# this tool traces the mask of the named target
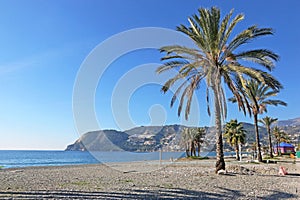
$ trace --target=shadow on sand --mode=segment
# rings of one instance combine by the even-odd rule
[[[224,188],[216,188],[219,193],[215,193],[200,191],[189,190],[176,188],[159,188],[155,190],[138,189],[134,189],[118,191],[104,192],[72,191],[60,190],[46,191],[42,190],[34,191],[0,191],[0,198],[3,199],[206,199],[210,200],[225,199],[276,199],[281,199],[296,198],[300,196],[279,191],[268,191],[270,194],[267,196],[260,197],[250,196],[246,196],[237,190],[232,190]]]

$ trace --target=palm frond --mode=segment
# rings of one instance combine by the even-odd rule
[[[179,68],[177,67],[183,66],[187,64],[188,64],[190,63],[184,60],[176,60],[174,61],[165,62],[164,64],[160,66],[156,69],[156,73],[160,74],[161,73],[169,70],[175,68]]]
[[[222,44],[221,46],[223,47],[227,42],[229,38],[232,33],[232,32],[235,27],[240,21],[244,19],[244,15],[242,14],[238,14],[231,22],[229,25],[228,29],[225,32],[224,37],[221,44]],[[230,16],[231,18],[232,13]]]
[[[247,43],[254,39],[259,38],[257,37],[268,35],[272,35],[273,33],[273,29],[269,28],[258,28],[256,25],[252,26],[243,31],[234,38],[230,44],[229,42],[228,48],[227,48],[229,52],[233,52],[236,48],[241,46],[242,45]]]
[[[181,55],[179,56],[187,55],[191,55],[195,57],[199,56],[199,50],[188,47],[186,47],[178,45],[172,45],[170,46],[165,46],[160,48],[160,52],[165,53],[168,55],[172,54]],[[165,60],[163,57],[162,60]]]
[[[177,75],[170,79],[166,82],[165,83],[162,88],[162,90],[161,88],[162,92],[166,93],[174,84],[175,82],[182,79],[183,77],[183,75],[181,74],[177,74]]]
[[[245,51],[234,55],[234,56],[236,59],[240,59],[250,61],[257,64],[261,65],[265,67],[270,71],[272,71],[273,70],[275,66],[275,61],[276,63],[279,59],[279,56],[273,52],[269,50],[265,49],[259,49],[255,50]]]
[[[175,102],[183,87],[187,86],[186,85],[189,81],[189,79],[186,79],[177,89],[173,95],[173,96],[170,103],[170,107],[174,107],[173,106]]]
[[[287,106],[287,103],[283,101],[279,100],[267,100],[262,103],[270,105],[279,106],[277,105]]]
[[[199,84],[201,80],[201,76],[194,76],[192,79],[191,83],[188,90],[187,96],[187,100],[185,112],[185,119],[187,120],[190,113],[191,106],[192,100],[193,95],[196,90],[199,86]]]

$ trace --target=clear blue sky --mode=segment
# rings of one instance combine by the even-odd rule
[[[298,65],[300,46],[299,38],[300,32],[300,14],[299,10],[300,4],[298,0],[282,1],[267,0],[239,1],[228,1],[190,0],[186,1],[166,0],[153,0],[149,1],[131,0],[113,0],[109,1],[101,0],[29,0],[25,1],[3,0],[0,3],[0,105],[0,149],[63,149],[78,138],[72,110],[72,98],[73,88],[77,73],[86,56],[100,43],[114,34],[134,28],[145,27],[160,27],[173,29],[180,24],[187,24],[187,17],[196,12],[199,7],[210,7],[214,5],[220,7],[223,13],[227,13],[231,8],[235,8],[235,14],[244,13],[246,17],[238,26],[237,31],[254,24],[261,26],[274,28],[276,32],[275,36],[253,42],[253,46],[270,48],[282,57],[273,74],[283,83],[284,87],[278,98],[288,102],[288,107],[269,107],[268,115],[282,119],[288,119],[300,116],[300,108],[299,79],[300,69]],[[95,98],[96,115],[103,128],[113,128],[118,129],[111,112],[111,97],[114,86],[121,77],[132,68],[142,64],[151,63],[159,63],[160,54],[154,49],[134,52],[123,56],[112,64],[99,83]],[[136,125],[146,125],[150,123],[148,112],[152,105],[160,104],[162,106],[154,106],[153,113],[159,112],[163,106],[167,125],[182,122],[176,115],[176,108],[169,109],[170,94],[164,95],[160,93],[158,85],[149,84],[136,90],[131,97],[128,108],[132,118]],[[253,121],[239,113],[235,105],[229,105],[228,119],[237,118],[242,121]],[[212,122],[206,113],[205,105],[201,103],[200,108],[202,125],[211,125]],[[203,96],[200,90],[198,96],[199,100]]]

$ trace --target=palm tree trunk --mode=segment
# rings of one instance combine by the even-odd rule
[[[256,151],[257,147],[256,143],[257,142],[253,143],[253,148],[252,146],[253,150],[253,160],[255,157],[256,154],[257,156],[257,149]]]
[[[216,160],[216,168],[215,173],[218,173],[219,170],[225,170],[225,165],[223,149],[222,129],[221,118],[221,110],[220,108],[218,95],[216,89],[214,89],[214,101],[215,109],[214,107],[215,117],[216,135]]]
[[[193,141],[190,141],[190,156],[193,156],[194,152],[194,145]]]
[[[261,150],[260,141],[258,127],[258,118],[257,114],[254,114],[254,121],[255,131],[256,137],[257,153],[257,158],[259,162],[262,162]]]
[[[197,150],[198,152],[198,157],[200,157],[200,142],[197,143],[198,145],[197,144],[198,148]]]
[[[277,140],[277,156],[280,156],[281,154],[281,150],[279,150],[279,142]]]
[[[186,157],[190,157],[189,150],[189,144],[190,143],[186,142]]]
[[[273,158],[273,151],[272,146],[271,135],[270,126],[267,127],[268,131],[269,143],[269,152],[270,158]]]
[[[235,144],[236,160],[240,160],[239,153],[239,146],[237,141]]]
[[[193,143],[193,153],[196,158],[196,146],[194,141]]]

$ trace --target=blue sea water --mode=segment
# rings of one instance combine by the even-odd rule
[[[99,163],[99,161],[92,156],[89,152],[71,151],[33,151],[21,150],[23,151],[17,150],[0,150],[0,166],[4,168],[17,168],[21,167],[40,166],[56,166],[65,165],[84,164],[88,164]]]
[[[119,162],[143,161],[148,160],[159,160],[160,158],[159,152],[144,153],[122,152],[98,152],[76,151],[43,151],[11,150],[0,150],[0,164],[1,168],[15,168],[37,166],[57,166],[68,165],[89,164]],[[179,152],[163,152],[162,155],[162,159],[166,159],[182,157],[183,153]]]
[[[142,161],[161,160],[159,159],[166,160],[174,159],[185,156],[185,153],[181,152],[162,152],[162,154],[159,152],[142,153],[128,152],[98,152],[76,151],[40,151],[18,150],[0,150],[0,168],[15,168],[37,166],[57,166],[68,165],[91,164],[102,163],[123,162]],[[200,156],[215,156],[215,152],[202,152]],[[230,154],[226,152],[225,156]]]

